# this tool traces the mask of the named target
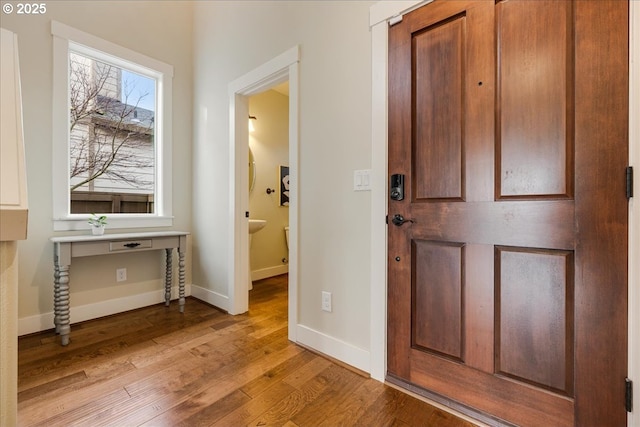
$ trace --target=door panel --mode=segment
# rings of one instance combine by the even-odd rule
[[[426,29],[413,37],[414,79],[415,125],[414,149],[414,183],[416,200],[433,199],[463,199],[463,121],[463,90],[465,17],[460,17]],[[439,166],[444,161],[450,167],[444,172]],[[448,99],[446,103],[438,101],[443,99]],[[434,56],[440,60],[433,61]]]
[[[414,303],[412,310],[413,347],[432,352],[457,360],[463,361],[463,289],[464,245],[451,243],[451,244],[429,241],[413,240],[414,263],[418,260],[425,260],[414,265],[415,277],[413,294],[412,299]]]
[[[398,213],[413,220],[400,226],[389,225],[388,380],[418,388],[432,398],[499,424],[572,426],[625,425],[623,384],[626,373],[626,310],[627,214],[623,177],[628,153],[627,1],[469,1],[437,0],[405,16],[389,33],[389,174],[405,173],[405,199],[388,203],[390,216]]]
[[[524,198],[541,195],[564,196],[572,195],[570,184],[572,180],[572,106],[572,47],[568,40],[573,33],[572,3],[568,1],[538,1],[534,2],[512,1],[499,2],[496,6],[497,48],[500,53],[497,66],[498,72],[497,132],[496,147],[498,156],[496,173],[499,188],[495,199],[506,197]]]
[[[515,248],[496,247],[496,306],[496,373],[570,396],[573,391],[573,266],[572,251],[544,251]]]

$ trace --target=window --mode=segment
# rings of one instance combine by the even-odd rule
[[[155,190],[155,104],[156,78],[136,73],[82,54],[72,44],[69,54],[69,84],[70,130],[69,143],[70,213],[153,213]]]
[[[171,226],[171,82],[173,71],[171,66],[56,22],[51,22],[54,38],[53,159],[54,230],[72,230],[88,228],[87,219],[90,213],[108,214],[110,228],[161,226]]]

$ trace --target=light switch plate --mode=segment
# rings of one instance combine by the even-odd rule
[[[371,191],[371,172],[370,168],[365,170],[354,170],[354,191]]]

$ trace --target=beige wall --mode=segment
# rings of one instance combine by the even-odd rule
[[[52,313],[52,245],[48,238],[66,234],[52,231],[52,137],[52,37],[50,33],[52,19],[174,66],[173,94],[173,197],[174,229],[191,231],[191,204],[192,72],[192,3],[177,1],[149,2],[81,1],[46,2],[47,10],[43,15],[23,16],[3,13],[0,24],[18,35],[21,70],[26,154],[29,196],[29,238],[18,246],[20,259],[18,294],[18,314],[21,324],[36,324],[43,314]],[[73,323],[73,306],[98,303],[109,299],[124,298],[161,289],[162,265],[160,253],[148,252],[126,257],[118,255],[74,260],[71,269],[71,319]],[[115,269],[125,267],[128,271],[128,282],[115,284]]]
[[[288,133],[289,129],[288,110],[289,97],[272,90],[249,97],[249,114],[258,118],[254,122],[255,130],[249,134],[249,144],[254,154],[256,165],[256,177],[255,186],[249,197],[250,218],[265,219],[268,225],[253,236],[250,251],[250,263],[254,276],[271,277],[270,270],[277,274],[286,264],[282,262],[282,258],[289,258],[283,228],[289,224],[289,207],[279,206],[279,165],[287,166],[289,161]],[[276,193],[266,194],[266,188],[277,189]]]
[[[299,324],[323,336],[366,351],[369,347],[370,295],[370,192],[353,192],[353,171],[371,167],[371,36],[368,23],[371,1],[231,2],[196,2],[194,17],[194,84],[198,89],[194,95],[194,241],[193,284],[223,295],[227,294],[229,256],[229,152],[229,83],[296,45],[300,46],[299,210],[299,278],[298,301]],[[333,293],[333,313],[321,311],[321,290]]]

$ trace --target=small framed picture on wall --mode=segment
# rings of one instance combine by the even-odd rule
[[[279,168],[280,195],[280,200],[279,205],[289,207],[289,167],[280,165]]]

